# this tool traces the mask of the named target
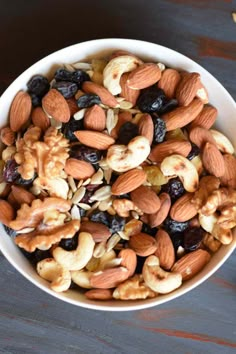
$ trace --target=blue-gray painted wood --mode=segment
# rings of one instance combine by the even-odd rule
[[[88,354],[92,353],[111,354],[123,353],[128,354],[166,353],[189,354],[228,354],[235,353],[236,347],[236,256],[235,251],[222,268],[206,282],[191,292],[169,303],[147,310],[124,313],[111,313],[86,310],[59,301],[39,290],[25,279],[0,254],[0,353],[9,354],[63,354]],[[56,50],[71,44],[89,39],[110,37],[133,38],[151,41],[179,51],[194,59],[212,73],[236,99],[236,24],[232,21],[231,12],[236,9],[236,1],[204,0],[193,1],[175,0],[164,1],[154,0],[122,0],[116,1],[102,0],[98,1],[92,0],[49,0],[33,1],[15,0],[0,0],[0,88],[1,92],[25,69],[39,59]]]

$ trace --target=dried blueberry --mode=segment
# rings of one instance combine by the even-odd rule
[[[200,154],[200,150],[197,145],[196,146],[193,142],[192,144],[191,142],[192,148],[190,152],[187,157],[187,159],[192,160],[192,159]]]
[[[3,226],[6,232],[10,237],[14,238],[16,235],[16,231],[9,227],[3,224]]]
[[[78,89],[78,87],[76,83],[64,81],[57,81],[53,84],[53,88],[57,89],[63,96],[63,97],[67,99],[73,97],[77,91]]]
[[[32,253],[25,251],[27,250],[21,249],[21,252],[26,256],[24,257],[28,258],[31,263],[35,265],[42,260],[46,258],[51,258],[52,256],[49,250],[41,250],[37,249],[33,252]]]
[[[172,203],[182,196],[185,192],[184,186],[183,185],[179,178],[172,178],[174,179],[170,179],[167,184],[161,186],[161,192],[164,192],[170,195],[170,196]]]
[[[137,124],[135,124],[131,122],[125,122],[120,128],[118,134],[118,143],[121,144],[127,145],[130,141],[131,140],[139,134],[139,130]]]
[[[184,231],[184,247],[186,251],[193,251],[199,248],[200,246],[205,233],[205,232],[202,228],[196,227],[192,227],[194,228],[189,228]]]
[[[185,231],[188,227],[189,226],[189,222],[188,221],[184,222],[180,222],[176,221],[169,217],[167,217],[164,222],[163,224],[166,231],[170,234],[172,234]]]
[[[153,114],[152,117],[153,122],[154,126],[154,133],[153,140],[153,144],[157,144],[163,142],[165,137],[166,131],[166,125],[164,120],[157,116],[158,115]]]
[[[82,83],[86,81],[91,81],[89,76],[85,71],[78,69],[79,70],[75,70],[72,74],[72,81],[76,83],[79,87],[80,89],[82,84]]]
[[[90,221],[102,223],[109,227],[110,225],[110,214],[104,211],[94,210],[90,215],[89,217]]]
[[[41,106],[42,99],[40,99],[42,98],[33,93],[29,93],[31,98],[32,104],[34,107]]]
[[[146,233],[152,236],[155,236],[158,230],[156,227],[152,228],[147,224],[145,223],[143,223],[142,228],[142,232]]]
[[[73,118],[72,118],[68,121],[70,122],[65,123],[62,128],[62,131],[65,137],[66,138],[72,142],[78,141],[78,140],[74,134],[75,131],[83,129],[83,120],[76,120]]]
[[[88,147],[84,145],[75,145],[71,148],[70,155],[70,156],[77,159],[82,160],[89,162],[93,164],[97,164],[100,160],[102,156],[102,152],[101,151],[94,148]]]
[[[3,172],[3,177],[4,181],[10,183],[15,181],[18,176],[19,178],[20,174],[18,172],[18,165],[14,159],[10,159],[6,161]]]
[[[175,99],[166,100],[168,99],[164,100],[162,107],[159,109],[158,113],[161,115],[169,112],[178,107],[178,101]]]
[[[74,237],[67,239],[63,239],[60,241],[59,246],[68,251],[71,251],[76,249],[78,244],[78,235],[77,233]]]
[[[27,86],[29,93],[33,94],[39,97],[43,97],[49,90],[50,86],[49,82],[47,78],[41,75],[35,75],[28,81]]]
[[[110,221],[109,226],[110,231],[112,234],[117,232],[123,230],[123,229],[125,225],[125,219],[117,215],[112,216],[111,214],[109,220]]]
[[[77,100],[77,104],[79,108],[87,108],[92,106],[96,104],[100,104],[101,102],[100,97],[98,95],[90,93],[83,95],[78,98]]]
[[[177,251],[180,246],[183,247],[184,247],[184,234],[181,232],[176,232],[170,235],[175,251]]]
[[[72,77],[73,73],[72,72],[62,68],[58,68],[60,69],[57,69],[54,75],[55,80],[58,81],[72,81]]]
[[[153,87],[142,90],[137,101],[137,105],[138,107],[141,111],[146,113],[159,112],[166,98],[164,91],[156,87]]]

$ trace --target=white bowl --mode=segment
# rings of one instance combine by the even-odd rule
[[[22,89],[26,89],[26,82],[35,74],[43,74],[48,75],[58,64],[67,63],[72,63],[78,61],[85,61],[93,56],[102,57],[113,50],[120,49],[127,50],[134,53],[146,60],[161,62],[168,66],[179,69],[198,72],[201,74],[202,80],[208,91],[211,104],[215,106],[219,111],[216,127],[228,136],[236,148],[236,105],[232,98],[220,83],[208,72],[199,65],[185,56],[175,51],[159,45],[142,41],[127,39],[100,39],[77,44],[63,49],[56,52],[39,61],[24,72],[12,83],[0,98],[1,119],[0,123],[0,127],[5,125],[8,118],[9,108],[14,97],[17,92]],[[12,239],[6,234],[2,225],[0,225],[0,249],[9,262],[24,276],[39,288],[57,298],[75,305],[92,309],[112,311],[122,311],[142,309],[158,305],[171,300],[184,294],[196,287],[212,275],[227,259],[234,250],[236,245],[236,236],[230,245],[221,247],[219,251],[213,255],[210,261],[200,273],[190,280],[185,282],[180,288],[170,294],[157,296],[157,298],[139,301],[92,301],[85,298],[82,293],[75,290],[69,290],[65,293],[56,293],[50,289],[49,283],[38,276],[35,270],[14,243]]]

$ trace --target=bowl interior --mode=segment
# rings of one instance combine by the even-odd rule
[[[202,81],[208,90],[210,103],[218,109],[218,117],[215,126],[218,130],[222,131],[231,141],[236,149],[236,105],[232,98],[220,83],[208,72],[195,62],[181,54],[165,47],[150,43],[141,41],[125,39],[102,39],[81,43],[65,48],[50,55],[36,63],[19,76],[8,88],[0,98],[1,115],[0,122],[0,128],[4,126],[8,119],[9,110],[12,100],[17,92],[22,89],[26,89],[26,82],[35,74],[42,74],[50,76],[60,64],[69,63],[88,60],[93,57],[102,58],[114,50],[119,49],[127,50],[137,55],[146,60],[161,62],[170,67],[190,71],[195,71],[201,74]],[[0,231],[2,236],[0,242],[0,248],[5,256],[14,267],[30,281],[43,290],[60,299],[83,307],[100,310],[121,311],[142,309],[160,304],[175,298],[185,293],[194,288],[205,280],[211,275],[223,264],[233,251],[236,245],[236,239],[234,231],[234,240],[229,246],[222,246],[220,250],[212,256],[211,260],[203,270],[193,278],[185,282],[178,290],[166,295],[161,295],[154,299],[138,301],[91,301],[86,299],[83,294],[73,290],[58,294],[51,290],[48,283],[38,276],[34,269],[6,233],[2,225],[0,225]]]

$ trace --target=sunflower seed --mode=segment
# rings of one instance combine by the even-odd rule
[[[50,119],[51,126],[57,128],[55,129],[60,129],[62,126],[62,122],[60,122],[56,120],[53,118]]]
[[[78,204],[83,197],[84,197],[86,190],[86,188],[82,186],[82,187],[79,188],[75,193],[72,199],[72,203],[74,204]]]
[[[104,175],[105,181],[109,184],[111,179],[112,173],[113,172],[112,169],[108,168],[110,169],[104,170]]]
[[[88,185],[89,183],[90,185],[91,178],[87,178],[82,184],[84,186]]]
[[[72,72],[74,72],[74,67],[70,64],[64,64],[64,68],[69,71]]]
[[[68,191],[67,198],[68,200],[72,199],[73,195],[73,191],[71,189]]]
[[[106,159],[103,159],[99,161],[99,166],[104,170],[109,169],[109,167],[107,163]]]
[[[80,220],[80,218],[81,220],[80,211],[77,205],[74,205],[71,210],[71,216],[72,220]]]
[[[97,258],[101,258],[105,253],[106,251],[106,241],[103,241],[95,245],[93,253],[93,257]]]
[[[100,168],[92,177],[90,181],[90,184],[101,184],[104,176],[103,170]]]
[[[117,125],[118,119],[118,114],[114,114],[114,111],[112,109],[108,109],[107,111],[106,122],[106,129],[107,127],[108,134],[110,134],[113,128]]]
[[[17,234],[22,234],[29,233],[35,230],[35,228],[28,227],[23,229],[22,229],[18,231],[17,230]]]
[[[72,176],[68,176],[68,182],[71,189],[74,194],[77,190],[77,188],[73,177]]]
[[[81,109],[73,115],[73,116],[75,120],[79,120],[83,119],[86,111],[86,108],[82,108],[84,109]]]
[[[81,208],[85,210],[90,210],[91,208],[91,206],[85,203],[78,203],[77,205]]]
[[[118,243],[121,239],[121,238],[118,233],[116,233],[112,235],[107,242],[106,247],[106,251],[108,252],[114,248]]]
[[[89,199],[92,201],[102,201],[110,197],[111,195],[111,187],[109,186],[104,186],[100,188],[101,189],[96,190],[92,197]]]
[[[130,102],[125,100],[121,102],[120,103],[120,109],[127,110],[131,109],[133,106],[134,105]]]
[[[165,65],[163,63],[159,62],[158,64],[157,62],[157,65],[161,71],[161,72],[165,70]]]
[[[73,63],[72,65],[74,69],[86,70],[90,70],[92,69],[92,65],[88,63],[82,62],[75,62],[77,63]]]
[[[117,232],[118,234],[121,238],[121,239],[125,240],[129,240],[130,239],[129,236],[124,233],[126,232],[120,231]]]

